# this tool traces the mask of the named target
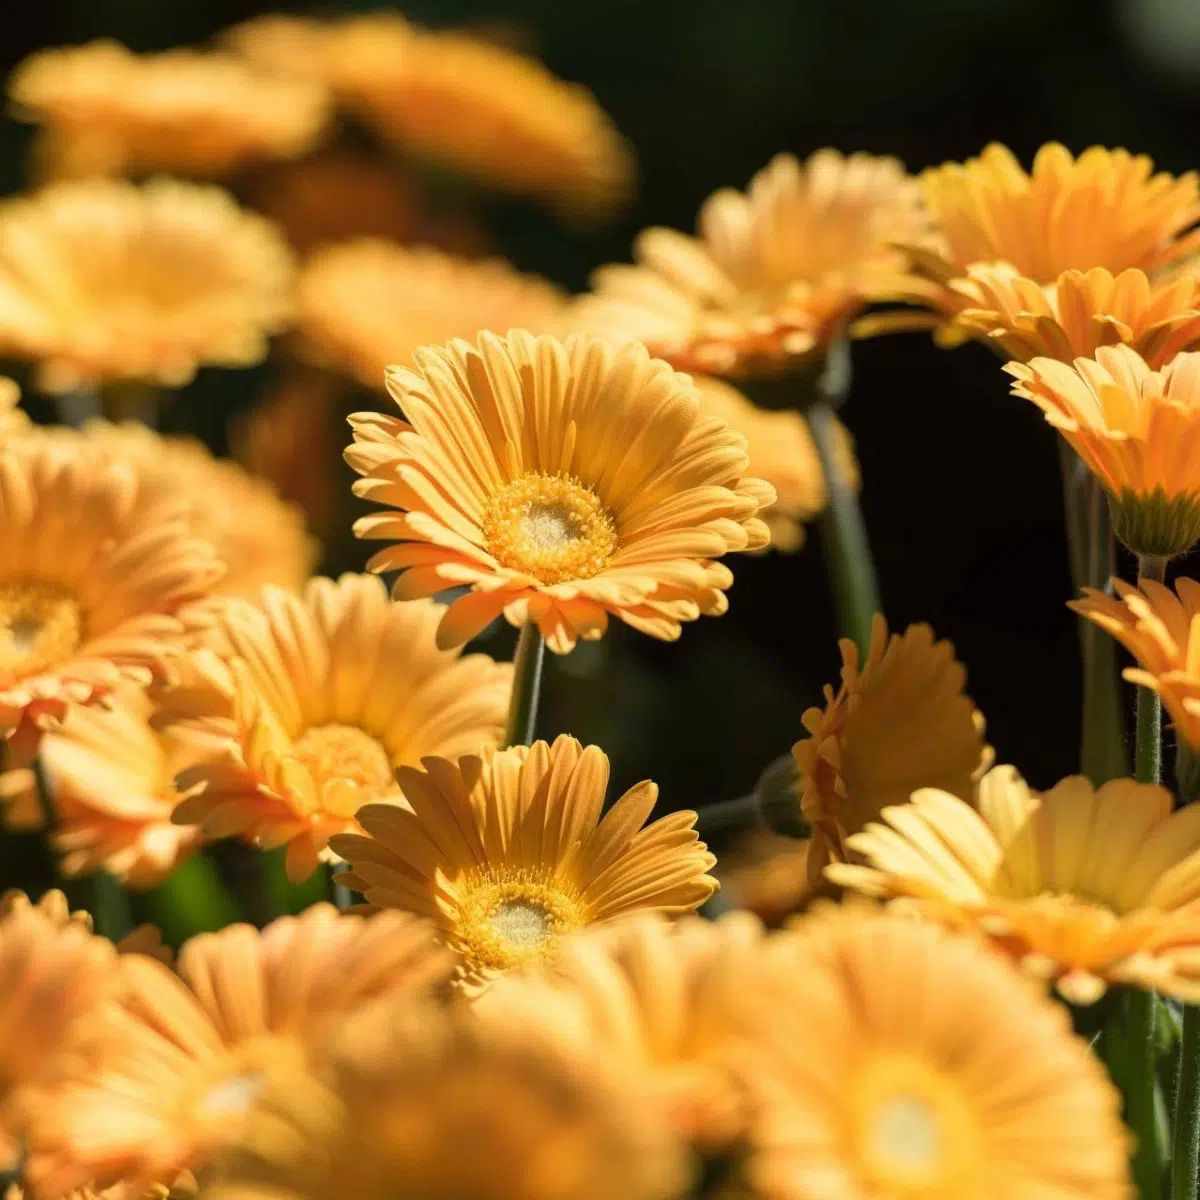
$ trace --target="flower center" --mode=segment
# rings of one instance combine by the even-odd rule
[[[482,524],[487,549],[501,565],[533,576],[541,584],[553,584],[594,577],[606,568],[619,542],[614,518],[592,491],[572,476],[531,473],[508,483],[490,499],[484,513]]]
[[[196,1106],[197,1115],[204,1121],[221,1121],[243,1115],[249,1110],[263,1090],[265,1078],[261,1070],[248,1070],[214,1084],[201,1095]]]
[[[457,926],[458,938],[469,964],[477,970],[503,970],[545,957],[561,934],[582,927],[587,920],[578,896],[555,880],[544,881],[525,871],[481,873],[466,878],[461,885]]]
[[[0,585],[0,670],[28,676],[69,658],[83,640],[83,620],[78,604],[70,592],[56,584],[37,582],[13,582]]]
[[[936,1189],[961,1190],[963,1194],[974,1194],[979,1161],[978,1134],[960,1090],[946,1074],[920,1059],[899,1056],[882,1058],[868,1067],[858,1098],[858,1125],[859,1157],[865,1176],[882,1192],[899,1196],[923,1196]]]
[[[394,786],[394,772],[388,753],[378,740],[355,726],[331,723],[308,728],[294,743],[290,754],[305,766],[318,785],[332,779],[348,779],[360,787],[390,789]]]

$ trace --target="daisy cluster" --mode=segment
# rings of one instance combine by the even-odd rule
[[[269,16],[226,31],[217,47],[139,56],[110,41],[34,54],[8,80],[14,114],[36,126],[29,191],[0,201],[0,353],[31,397],[0,378],[0,840],[45,856],[43,886],[0,898],[0,1195],[6,1200],[136,1200],[198,1194],[208,1200],[1099,1200],[1195,1200],[1200,1179],[1200,805],[1200,583],[1166,573],[1200,538],[1200,182],[1123,150],[1042,147],[1028,170],[1003,146],[913,176],[897,159],[829,150],[776,156],[748,184],[705,200],[692,233],[651,227],[579,297],[487,254],[483,231],[430,198],[429,172],[545,205],[571,223],[615,214],[635,183],[631,150],[589,93],[493,42],[383,14],[337,20]],[[1087,690],[1080,772],[1041,792],[996,758],[953,647],[922,623],[890,631],[877,598],[852,437],[838,419],[853,338],[911,329],[989,345],[1059,440]],[[655,816],[659,789],[646,779],[609,802],[609,756],[569,735],[537,738],[542,665],[622,625],[663,642],[728,609],[732,554],[798,551],[816,519],[844,629],[841,672],[750,798]],[[254,368],[270,359],[277,383],[228,430],[229,459],[188,434],[184,388],[202,368]],[[1113,649],[1130,653],[1138,719],[1130,774]],[[467,646],[504,621],[518,631],[512,662]],[[361,571],[341,571],[350,525],[374,550]],[[1137,561],[1137,580],[1106,579],[1114,537]],[[734,826],[748,835],[721,864],[702,838]],[[1164,710],[1179,742],[1173,781],[1162,772]],[[130,895],[163,926],[132,924]]]

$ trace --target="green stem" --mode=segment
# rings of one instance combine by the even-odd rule
[[[535,623],[531,622],[522,627],[514,657],[514,679],[503,745],[507,747],[532,744],[535,735],[545,644],[543,636]]]
[[[696,825],[702,836],[706,838],[716,834],[721,834],[734,830],[745,830],[763,825],[763,820],[759,796],[756,791],[747,795],[698,807]]]
[[[1131,990],[1124,997],[1122,1006],[1129,1066],[1125,1094],[1126,1119],[1137,1140],[1133,1167],[1140,1200],[1160,1200],[1162,1192],[1162,1171],[1156,1127],[1155,998],[1151,991]],[[1157,784],[1161,777],[1161,705],[1157,693],[1145,688],[1138,688],[1135,757],[1136,776],[1139,782]],[[1166,560],[1148,556],[1139,556],[1139,584],[1151,579],[1162,582]]]
[[[864,656],[869,648],[874,615],[881,609],[878,585],[868,537],[856,489],[844,471],[844,455],[839,453],[837,424],[833,409],[826,400],[818,400],[807,409],[807,416],[827,487],[827,506],[820,519],[821,543],[829,574],[841,631],[854,641]]]
[[[1174,1137],[1172,1164],[1172,1200],[1196,1200],[1200,1192],[1200,1007],[1189,1005],[1184,1008],[1173,1123]]]
[[[1081,764],[1084,773],[1096,786],[1128,774],[1125,726],[1115,640],[1093,622],[1079,617],[1083,674],[1083,694]],[[1115,546],[1107,502],[1100,484],[1079,462],[1079,468],[1085,472],[1084,532],[1086,539],[1084,562],[1085,576],[1076,586],[1077,593],[1084,585],[1103,590],[1111,588],[1110,580],[1115,572]]]

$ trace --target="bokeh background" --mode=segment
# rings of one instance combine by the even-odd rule
[[[571,289],[584,288],[591,267],[628,257],[632,235],[649,223],[691,228],[699,203],[719,185],[740,186],[778,150],[807,154],[824,145],[898,155],[913,169],[974,154],[989,140],[1002,140],[1027,163],[1040,143],[1057,138],[1077,152],[1093,142],[1145,152],[1172,173],[1200,164],[1200,5],[1190,0],[705,0],[412,0],[400,10],[421,24],[465,26],[541,56],[555,73],[590,87],[638,151],[639,199],[617,222],[595,233],[565,229],[539,210],[514,201],[445,199],[472,250],[498,253]],[[979,346],[940,352],[922,335],[857,344],[854,387],[843,414],[857,441],[864,481],[863,500],[892,627],[925,620],[956,645],[1001,761],[1013,761],[1038,786],[1076,769],[1080,686],[1075,625],[1064,606],[1069,593],[1055,442],[1034,407],[1010,399],[998,362]],[[799,734],[801,713],[836,676],[840,657],[815,530],[803,552],[735,560],[730,614],[687,627],[679,644],[659,644],[615,624],[611,637],[550,665],[541,733],[569,731],[608,750],[620,786],[649,775],[661,784],[665,808],[699,805],[747,792],[766,761],[786,751]],[[311,14],[370,10],[371,4],[265,4],[236,0],[65,0],[20,5],[10,0],[0,55],[5,71],[34,49],[110,36],[139,51],[203,42],[229,24],[272,10]],[[256,402],[281,366],[275,360],[252,372],[204,371],[167,416],[167,427],[190,429],[223,450],[229,420]],[[25,183],[31,130],[7,118],[0,123],[0,190],[10,194]],[[351,543],[333,548],[328,566],[341,569],[365,558]],[[497,628],[486,647],[505,656],[513,633]]]

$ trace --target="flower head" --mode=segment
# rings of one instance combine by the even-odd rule
[[[394,770],[432,754],[453,757],[497,741],[504,726],[513,668],[478,654],[464,656],[435,647],[434,635],[445,608],[431,600],[407,607],[390,603],[383,583],[369,576],[345,575],[338,580],[313,579],[300,596],[268,586],[258,605],[236,600],[221,601],[186,614],[199,649],[185,665],[190,684],[166,696],[159,723],[197,751],[197,760],[178,780],[188,794],[175,811],[176,822],[200,825],[209,837],[240,835],[266,848],[286,844],[288,874],[299,881],[314,872],[331,833],[355,829],[355,811],[370,800],[400,801]]]
[[[42,733],[60,723],[72,706],[104,701],[124,678],[143,685],[162,674],[182,628],[172,614],[186,603],[203,597],[221,576],[223,570],[210,544],[192,537],[175,506],[144,504],[139,479],[125,464],[99,462],[87,455],[73,454],[54,441],[31,436],[16,439],[0,449],[0,715],[0,732],[8,741],[8,768],[28,768]]]
[[[679,810],[643,828],[657,798],[657,786],[645,781],[624,794],[601,820],[609,770],[608,759],[598,747],[585,748],[565,734],[554,742],[466,756],[454,763],[444,758],[425,758],[421,770],[402,768],[397,776],[407,802],[403,807],[373,804],[359,811],[358,819],[368,836],[348,834],[333,838],[332,848],[352,865],[348,881],[374,907],[406,909],[434,920],[442,937],[459,955],[465,982],[472,987],[508,969],[543,961],[564,934],[639,909],[679,914],[698,908],[718,887],[708,872],[716,861],[694,831],[695,812]]]
[[[387,384],[405,419],[367,413],[351,418],[356,438],[345,457],[364,478],[356,487],[360,495],[406,511],[368,516],[355,525],[359,537],[400,542],[376,554],[368,564],[373,571],[404,569],[392,592],[399,600],[428,595],[467,583],[472,591],[452,604],[438,630],[439,645],[453,646],[467,641],[502,613],[513,625],[536,623],[556,653],[603,634],[610,614],[653,636],[674,640],[684,621],[725,612],[732,573],[715,559],[730,551],[761,548],[770,536],[757,512],[776,498],[769,483],[746,477],[745,440],[716,418],[706,418],[692,382],[634,345],[620,348],[579,334],[563,342],[514,330],[505,339],[484,332],[475,344],[459,340],[416,352],[416,370],[390,370]]]
[[[808,857],[810,879],[817,881],[824,863],[846,859],[848,838],[874,820],[886,806],[905,802],[917,787],[939,787],[955,794],[972,795],[974,784],[991,763],[992,751],[984,740],[984,719],[964,692],[966,673],[948,641],[935,642],[928,625],[913,625],[889,638],[885,619],[877,613],[865,662],[849,638],[839,642],[843,660],[841,688],[825,687],[825,708],[810,708],[801,719],[810,736],[796,743],[793,754],[799,776],[801,813],[812,826],[813,838]]]
[[[319,85],[258,74],[233,56],[184,50],[140,56],[106,38],[82,46],[41,50],[19,64],[9,82],[9,94],[19,117],[42,126],[54,174],[114,174],[162,171],[205,176],[224,175],[258,159],[296,156],[309,148],[319,135],[325,119],[326,96]]]
[[[928,309],[928,313],[889,313],[864,321],[861,332],[931,326],[945,345],[976,337],[996,345],[1019,361],[1038,355],[1069,360],[1109,343],[1128,342],[1158,364],[1200,337],[1195,283],[1189,278],[1155,280],[1200,250],[1200,184],[1194,172],[1177,178],[1154,171],[1149,157],[1093,146],[1075,159],[1060,143],[1043,145],[1028,173],[1005,146],[993,143],[977,158],[928,170],[920,177],[937,232],[925,238],[904,240],[912,268],[884,282],[874,298],[903,301]]]
[[[56,431],[75,451],[95,454],[108,461],[128,463],[138,475],[146,505],[176,501],[195,535],[213,544],[227,571],[213,591],[220,594],[254,597],[268,582],[296,590],[309,578],[318,547],[308,534],[301,511],[282,500],[270,484],[252,476],[234,462],[215,458],[197,438],[161,435],[138,422],[112,423],[95,420],[85,425],[82,439],[73,430]]]
[[[1194,753],[1200,752],[1200,620],[1200,583],[1187,578],[1177,579],[1174,591],[1154,581],[1145,581],[1139,589],[1114,578],[1115,597],[1087,587],[1082,599],[1069,603],[1069,607],[1107,632],[1128,650],[1137,663],[1123,672],[1124,679],[1157,692],[1173,723],[1179,742]]]
[[[1027,365],[1011,364],[1004,368],[1016,378],[1012,393],[1033,401],[1076,451],[1108,493],[1115,533],[1136,553],[1168,557],[1185,552],[1200,539],[1200,488],[1191,465],[1200,449],[1200,353],[1179,354],[1160,371],[1151,370],[1143,358],[1126,345],[1097,349],[1095,359],[1079,358],[1071,365],[1039,357]]]
[[[239,26],[228,35],[238,51],[272,69],[324,81],[344,105],[409,154],[445,164],[500,190],[544,200],[581,220],[604,217],[627,197],[633,180],[632,152],[587,89],[558,80],[538,61],[456,31],[419,29],[394,13],[378,13],[323,24],[302,18],[268,17]]]
[[[946,791],[930,788],[916,792],[910,803],[885,809],[882,818],[848,840],[863,865],[839,864],[826,868],[831,880],[875,896],[904,899],[904,905],[931,917],[982,930],[1032,974],[1053,982],[1061,994],[1075,1003],[1092,1003],[1114,982],[1150,988],[1194,1002],[1200,995],[1200,810],[1172,811],[1172,798],[1165,789],[1120,778],[1095,789],[1082,776],[1069,777],[1044,794],[1033,793],[1011,766],[991,770],[979,784],[978,810]]]
[[[527,329],[536,333],[550,328],[566,299],[558,289],[538,277],[519,273],[502,260],[468,261],[428,247],[406,247],[372,239],[362,239],[318,250],[307,262],[299,281],[299,328],[313,357],[352,376],[369,388],[383,391],[388,366],[409,363],[418,347],[459,337],[473,338],[484,330]]]
[[[463,1009],[379,1007],[347,1029],[327,1056],[324,1078],[296,1074],[270,1082],[250,1119],[242,1147],[230,1157],[208,1194],[212,1200],[315,1200],[424,1200],[433,1197],[485,1200],[667,1200],[680,1194],[685,1178],[680,1148],[641,1093],[596,1055],[547,1031],[536,1003],[520,1011],[509,1009],[500,1020]]]
[[[759,513],[771,534],[771,547],[784,552],[799,549],[804,540],[804,524],[824,510],[827,502],[827,487],[815,446],[805,418],[794,410],[768,410],[757,406],[733,386],[713,377],[697,377],[694,381],[701,398],[703,414],[721,419],[747,439],[748,470],[775,487],[777,500]],[[858,469],[851,435],[844,425],[837,421],[842,475],[854,485],[858,484]]]
[[[752,179],[746,194],[723,188],[707,200],[699,213],[697,238],[664,228],[646,229],[635,242],[636,265],[603,267],[593,278],[594,294],[580,300],[573,311],[578,326],[599,334],[640,340],[656,355],[684,371],[731,376],[770,374],[789,369],[811,355],[823,353],[846,321],[861,309],[881,274],[898,271],[905,261],[889,242],[920,237],[928,225],[918,186],[897,160],[856,153],[847,157],[826,148],[802,163],[790,155],[779,155]]]
[[[1034,991],[1002,961],[972,941],[925,924],[874,913],[836,910],[804,921],[797,932],[774,942],[777,976],[758,987],[757,1000],[779,1017],[766,1022],[763,1070],[777,1083],[776,1097],[757,1137],[748,1172],[763,1194],[787,1200],[831,1195],[853,1200],[972,1200],[976,1197],[1054,1197],[1058,1200],[1129,1200],[1128,1139],[1120,1120],[1120,1096],[1085,1043],[1074,1037],[1065,1011]]]
[[[250,1107],[274,1070],[303,1068],[336,1019],[375,999],[420,996],[446,979],[448,962],[423,923],[396,912],[364,920],[318,904],[300,916],[279,919],[260,932],[242,924],[191,939],[180,953],[177,976],[158,961],[135,954],[120,958],[121,991],[96,1027],[85,1063],[55,1091],[56,1104],[35,1112],[33,1150],[28,1172],[40,1194],[56,1194],[93,1178],[103,1185],[120,1178],[137,1187],[170,1183],[180,1171],[203,1167],[217,1150],[238,1136]]]
[[[57,393],[123,380],[140,380],[173,387],[187,382],[200,365],[246,366],[263,359],[269,335],[278,331],[290,313],[291,258],[273,224],[239,208],[226,193],[214,187],[157,179],[141,187],[114,179],[65,182],[0,204],[0,352],[38,363],[40,386]]]
[[[57,820],[54,837],[63,873],[71,876],[103,869],[132,888],[148,888],[162,881],[199,843],[199,829],[172,824],[171,813],[183,797],[173,779],[197,757],[194,748],[170,732],[162,733],[151,726],[152,705],[141,688],[124,687],[111,708],[75,708],[58,730],[44,737],[39,751],[53,793]]]
[[[500,1019],[512,1003],[529,1006],[546,995],[546,1019],[602,1054],[657,1102],[674,1131],[690,1144],[711,1155],[726,1151],[744,1139],[756,1114],[751,1050],[760,1033],[753,1019],[762,1013],[745,1004],[745,990],[753,988],[765,960],[762,925],[745,914],[729,914],[716,923],[687,916],[673,922],[658,914],[638,913],[561,939],[549,968],[537,974],[511,975],[479,1001],[485,1012]],[[561,1001],[561,1012],[553,1012],[554,999]]]
[[[48,1087],[52,1094],[58,1059],[86,1018],[100,1008],[112,986],[115,953],[111,943],[92,935],[87,924],[66,918],[63,893],[53,893],[49,909],[31,905],[23,895],[10,893],[0,900],[0,975],[5,981],[0,991],[0,1172],[6,1173],[16,1162],[16,1139],[27,1130],[30,1096]]]

